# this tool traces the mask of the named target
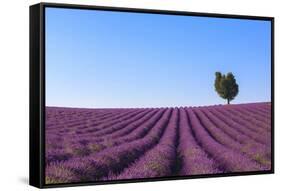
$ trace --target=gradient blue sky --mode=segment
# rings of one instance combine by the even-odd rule
[[[270,36],[270,21],[194,17],[132,13],[127,13],[57,8],[46,8],[46,106],[53,106],[99,108],[130,107],[155,107],[178,106],[192,106],[222,104],[226,101],[221,99],[214,90],[215,71],[228,72],[233,72],[239,85],[240,91],[233,103],[241,103],[270,101],[271,93],[270,55],[271,51]]]

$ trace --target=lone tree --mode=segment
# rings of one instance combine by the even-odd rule
[[[232,73],[228,73],[225,75],[223,74],[222,76],[221,72],[216,72],[215,75],[216,76],[215,81],[215,89],[219,96],[222,98],[227,100],[227,104],[229,104],[237,95],[239,91],[239,87],[237,83],[236,82],[234,75]]]

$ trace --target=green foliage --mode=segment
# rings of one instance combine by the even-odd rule
[[[236,82],[234,75],[231,73],[227,73],[226,75],[219,73],[221,72],[216,72],[215,75],[216,76],[215,80],[215,84],[214,84],[216,92],[217,92],[220,97],[227,100],[227,104],[228,104],[237,96],[239,91],[239,87],[237,83]]]

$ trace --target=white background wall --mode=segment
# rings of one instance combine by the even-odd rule
[[[28,99],[29,84],[28,86],[29,64],[29,5],[40,2],[35,0],[2,0],[0,6],[0,190],[12,190],[16,191],[29,190],[37,190],[28,185],[28,108],[29,106]],[[186,11],[252,15],[269,16],[274,16],[276,25],[275,36],[276,49],[275,53],[276,93],[276,125],[275,140],[276,148],[276,174],[272,175],[265,175],[234,177],[201,179],[172,181],[145,183],[135,183],[115,185],[90,186],[67,188],[67,190],[92,190],[94,189],[102,191],[131,190],[137,191],[152,190],[214,190],[218,191],[223,190],[233,191],[242,190],[252,190],[256,191],[263,190],[277,190],[281,188],[280,151],[280,129],[281,121],[280,117],[281,110],[279,98],[281,95],[280,82],[281,78],[279,57],[280,53],[281,15],[279,0],[187,0],[99,0],[95,1],[91,0],[57,0],[55,2],[66,3],[130,7],[159,9],[180,10]]]

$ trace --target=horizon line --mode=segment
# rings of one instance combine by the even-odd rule
[[[252,102],[242,103],[224,104],[219,104],[207,105],[203,105],[185,106],[169,106],[151,107],[79,107],[73,106],[75,107],[69,106],[51,106],[45,105],[45,108],[58,108],[75,109],[147,109],[152,108],[150,109],[157,108],[184,108],[189,107],[187,108],[201,107],[218,106],[222,106],[239,105],[256,104],[263,104],[261,103],[267,104],[271,104],[271,101],[263,101],[259,102]]]

